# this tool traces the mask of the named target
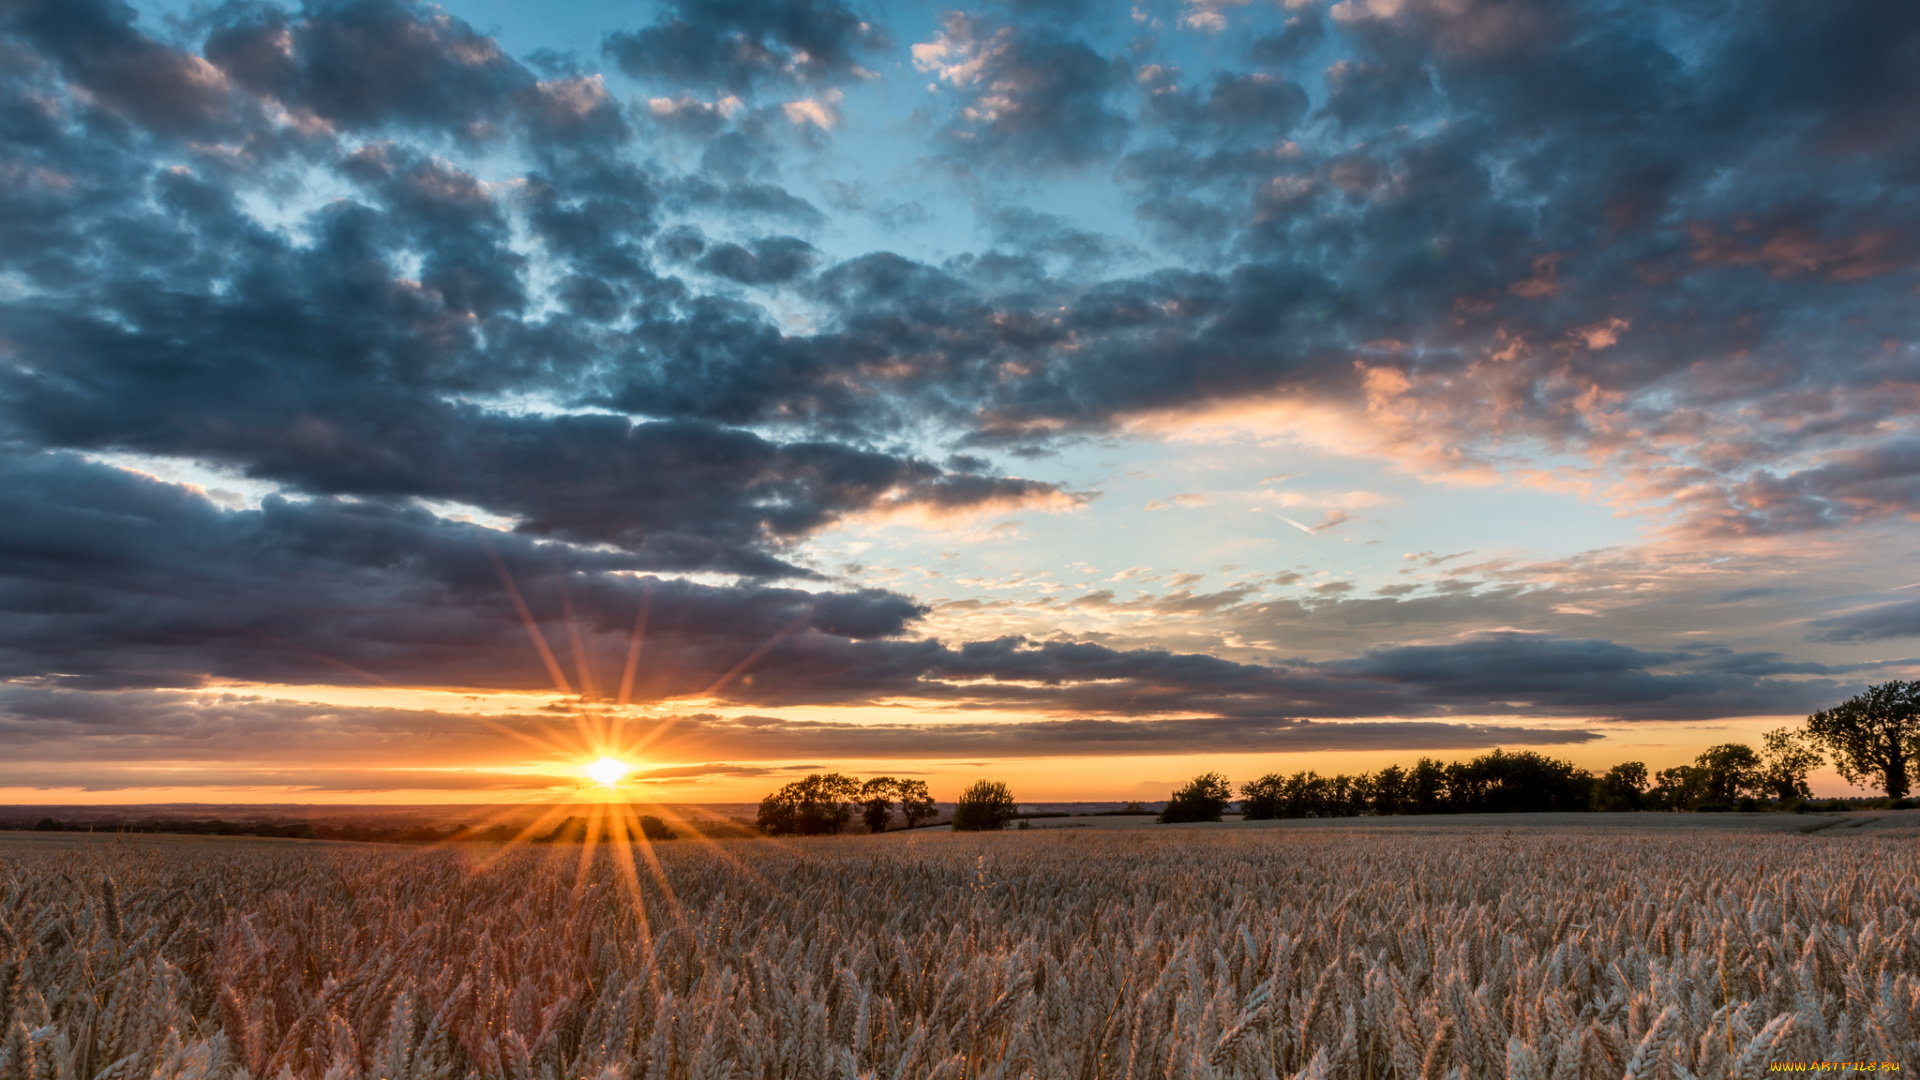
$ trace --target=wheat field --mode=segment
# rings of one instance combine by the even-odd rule
[[[1774,1059],[1920,1062],[1920,911],[1912,835],[1638,829],[1370,828],[1043,831],[661,844],[633,887],[604,849],[415,849],[273,841],[0,839],[0,1005],[6,1016],[4,1079],[144,1080],[148,1078],[652,1078],[1713,1077],[1760,1075]]]

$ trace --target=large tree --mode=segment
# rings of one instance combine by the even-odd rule
[[[1733,804],[1759,787],[1762,777],[1760,757],[1749,747],[1743,744],[1733,743],[1713,746],[1696,757],[1696,767],[1701,770],[1706,800],[1715,804]]]
[[[1286,780],[1282,775],[1275,773],[1261,777],[1242,786],[1241,793],[1242,817],[1246,820],[1261,820],[1279,818],[1285,813],[1284,792]]]
[[[1228,779],[1217,773],[1208,773],[1194,778],[1184,787],[1174,792],[1159,818],[1162,823],[1175,822],[1220,821],[1234,796]]]
[[[811,775],[786,785],[776,792],[767,796],[760,804],[757,821],[758,828],[771,835],[789,834],[812,835],[837,832],[851,818],[851,808],[846,804],[860,793],[860,784],[851,778],[837,773]]]
[[[937,808],[925,782],[921,780],[897,780],[895,793],[900,802],[902,813],[906,820],[908,830],[917,827],[920,822],[937,816]]]
[[[869,779],[862,786],[858,799],[862,809],[863,820],[871,833],[885,832],[892,819],[892,803],[897,794],[900,783],[895,777],[880,776]]]
[[[1903,798],[1909,793],[1910,760],[1920,739],[1920,681],[1892,681],[1877,685],[1831,709],[1818,712],[1808,718],[1807,731],[1817,744],[1829,751],[1839,772],[1851,783],[1878,786],[1891,798]]]
[[[1637,811],[1644,808],[1648,778],[1647,766],[1641,762],[1625,762],[1611,768],[1597,783],[1594,801],[1595,808],[1608,811]]]
[[[1691,811],[1707,799],[1707,773],[1705,769],[1691,765],[1682,765],[1656,772],[1654,789],[1648,795],[1657,806],[1674,811]]]
[[[1806,774],[1823,763],[1823,756],[1813,745],[1807,733],[1788,728],[1780,728],[1765,733],[1762,755],[1760,787],[1766,794],[1784,801],[1811,798],[1811,792]]]

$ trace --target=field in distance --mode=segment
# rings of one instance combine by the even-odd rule
[[[1834,815],[1589,815],[1305,821],[1047,831],[1043,818],[1029,832],[677,841],[640,849],[462,844],[409,847],[237,838],[0,833],[0,1073],[10,1077],[582,1078],[783,1077],[1716,1077],[1762,1075],[1770,1061],[1880,1061],[1920,1068],[1920,899],[1913,856],[1920,810]]]

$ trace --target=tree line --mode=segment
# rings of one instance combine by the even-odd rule
[[[761,800],[755,825],[769,835],[816,835],[837,833],[849,823],[857,806],[870,832],[885,832],[892,820],[894,807],[897,802],[909,829],[936,815],[935,805],[924,781],[881,776],[861,782],[839,773],[814,774],[788,784]]]
[[[924,781],[881,776],[861,782],[840,773],[814,774],[788,784],[761,800],[755,825],[767,835],[819,835],[837,833],[849,824],[857,808],[870,833],[886,832],[892,823],[896,805],[909,830],[938,816],[936,806]],[[1016,800],[1003,782],[982,780],[962,792],[950,823],[955,831],[1000,830],[1019,813]]]
[[[1895,681],[1873,687],[1831,709],[1812,714],[1803,726],[1766,732],[1760,750],[1735,742],[1709,747],[1691,763],[1651,773],[1643,762],[1625,762],[1600,775],[1537,752],[1496,750],[1467,761],[1441,762],[1423,756],[1412,767],[1391,766],[1372,773],[1322,776],[1312,771],[1266,775],[1243,785],[1236,794],[1240,812],[1247,819],[1470,813],[1758,809],[1763,802],[1789,804],[1812,797],[1806,776],[1829,760],[1850,783],[1878,787],[1892,799],[1905,799],[1920,756],[1920,682]],[[767,835],[836,834],[849,824],[857,811],[870,832],[886,832],[898,813],[910,830],[938,816],[925,782],[879,775],[863,782],[835,772],[792,781],[761,801],[756,824]],[[1173,793],[1159,819],[1164,822],[1220,820],[1237,799],[1226,777],[1207,772]],[[1018,815],[1018,805],[1004,783],[980,780],[959,796],[951,823],[956,830],[1001,829]]]
[[[1894,682],[1876,686],[1832,709],[1812,714],[1801,729],[1783,728],[1766,733],[1760,751],[1741,743],[1716,744],[1697,756],[1694,763],[1649,773],[1644,762],[1626,762],[1599,775],[1533,751],[1494,751],[1468,761],[1443,763],[1424,757],[1409,769],[1394,765],[1372,774],[1321,776],[1311,771],[1267,775],[1243,785],[1238,793],[1242,817],[1252,819],[1422,814],[1654,810],[1687,811],[1756,809],[1765,801],[1787,804],[1812,797],[1806,776],[1829,759],[1850,783],[1882,789],[1890,799],[1905,799],[1920,752],[1920,682]],[[1208,772],[1173,793],[1159,819],[1166,822],[1221,820],[1236,794],[1225,776]]]

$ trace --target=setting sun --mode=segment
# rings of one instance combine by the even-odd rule
[[[621,778],[631,771],[632,766],[625,762],[609,757],[602,757],[583,768],[585,774],[599,784],[610,787],[616,785]]]

